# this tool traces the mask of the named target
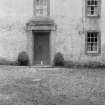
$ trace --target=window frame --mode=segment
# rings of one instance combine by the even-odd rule
[[[99,2],[97,8],[98,9],[97,12],[98,10],[97,14],[91,15],[93,14],[88,14],[88,4],[87,4],[89,0],[85,0],[85,15],[88,17],[100,17],[101,15],[101,0],[96,0]]]
[[[85,51],[86,55],[91,56],[98,56],[101,52],[101,32],[96,30],[89,30],[85,32]],[[98,50],[93,52],[91,50],[89,53],[88,48],[88,44],[87,46],[88,43],[87,38],[89,37],[87,36],[89,32],[94,32],[98,33],[98,40],[97,44]]]
[[[37,2],[36,4],[37,0],[33,0],[33,12],[34,16],[39,17],[45,17],[43,15],[37,16],[36,10],[36,6]],[[47,13],[46,17],[49,16],[50,16],[50,0],[47,0]]]

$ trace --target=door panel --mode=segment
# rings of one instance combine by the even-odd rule
[[[35,64],[46,64],[44,65],[49,64],[50,60],[50,56],[49,45],[49,32],[35,32],[34,35],[34,41],[35,39],[34,44],[34,54]]]

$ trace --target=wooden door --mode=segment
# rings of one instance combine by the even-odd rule
[[[48,65],[50,62],[50,55],[49,42],[49,32],[35,32],[34,35],[34,54],[35,64],[41,64]]]

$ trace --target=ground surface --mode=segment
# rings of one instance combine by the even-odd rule
[[[74,69],[56,68],[44,68],[24,67],[18,67],[4,66],[0,66],[0,105],[105,105],[105,69]]]

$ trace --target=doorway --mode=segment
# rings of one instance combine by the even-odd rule
[[[39,32],[41,31],[36,32],[38,31],[34,32],[36,31],[33,32],[34,38],[34,64],[37,65],[49,65],[50,63],[50,32],[45,32],[43,31]]]

